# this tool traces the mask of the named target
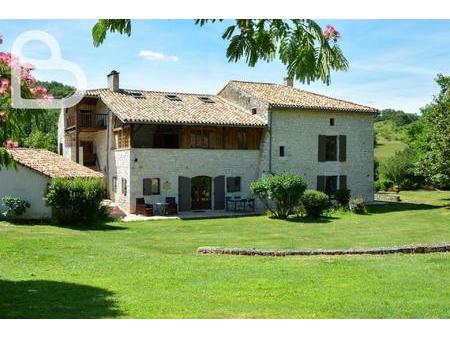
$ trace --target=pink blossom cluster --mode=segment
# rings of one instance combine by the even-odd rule
[[[14,141],[10,139],[9,139],[4,142],[5,149],[6,148],[10,148],[10,149],[14,148],[18,148],[19,146],[18,142]]]
[[[9,93],[10,93],[10,83],[9,79],[5,78],[2,78],[0,81],[0,94]]]
[[[43,86],[35,86],[36,82],[35,77],[30,73],[34,68],[34,66],[30,64],[24,64],[20,66],[20,76],[22,85],[26,85],[29,89],[31,93],[35,98],[42,99],[52,100],[53,98],[47,91]],[[0,52],[0,64],[3,64],[10,71],[14,62],[19,61],[10,53],[4,52]],[[0,95],[5,94],[11,94],[10,79],[4,76],[8,74],[0,74]],[[3,37],[4,36],[0,35],[0,44],[4,43],[3,42]]]
[[[53,98],[47,91],[43,86],[38,86],[34,87],[36,83],[36,78],[30,73],[34,68],[34,66],[30,64],[25,64],[20,66],[20,76],[22,83],[28,86],[31,93],[35,98],[41,99],[52,100]],[[0,52],[0,63],[4,64],[9,71],[11,69],[13,62],[17,61],[11,53]],[[7,78],[0,78],[0,94],[10,93],[10,80]]]
[[[332,25],[327,25],[325,30],[323,31],[323,35],[326,40],[327,40],[330,38],[334,39],[335,40],[339,38],[340,36],[340,32],[335,29]]]

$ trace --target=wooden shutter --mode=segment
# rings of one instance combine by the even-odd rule
[[[346,135],[339,135],[339,161],[344,162],[346,161]]]
[[[346,175],[343,175],[339,176],[339,189],[347,189],[347,177]]]
[[[324,135],[319,135],[319,141],[318,156],[318,160],[319,162],[323,162],[326,161],[326,136]]]
[[[149,178],[144,178],[143,181],[143,195],[151,195],[152,193],[152,180]]]
[[[324,192],[325,190],[325,181],[326,177],[324,176],[317,176],[317,190],[320,191]]]

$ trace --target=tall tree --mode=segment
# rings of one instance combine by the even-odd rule
[[[438,95],[434,98],[433,102],[426,106],[422,111],[421,125],[410,131],[411,133],[415,132],[413,145],[421,152],[417,166],[417,172],[422,175],[431,183],[442,188],[450,188],[450,76],[445,76],[438,74],[436,80],[441,89]]]
[[[309,83],[313,81],[320,80],[327,84],[331,83],[331,71],[344,71],[348,69],[348,62],[345,57],[337,42],[341,34],[332,26],[327,26],[323,31],[318,23],[312,20],[302,19],[283,20],[279,19],[237,19],[226,28],[221,37],[229,42],[226,54],[229,62],[236,62],[243,58],[249,66],[253,67],[260,61],[270,62],[277,58],[286,66],[288,76],[303,83]],[[131,19],[100,19],[95,25],[92,30],[93,41],[95,46],[101,45],[104,41],[108,32],[116,32],[130,36],[132,27]],[[209,23],[215,23],[223,20],[194,20],[197,25],[204,26]]]
[[[31,121],[38,122],[43,110],[14,109],[11,105],[11,69],[14,63],[20,61],[10,53],[4,52],[0,52],[0,147],[5,147],[0,149],[0,167],[12,165],[13,161],[11,157],[5,148],[14,148],[19,146],[18,140],[22,134],[22,129],[25,123]],[[21,93],[23,98],[30,99],[42,98],[43,99],[51,99],[51,95],[49,95],[44,87],[37,84],[36,80],[31,73],[33,66],[21,64],[20,66],[20,79]],[[3,38],[0,34],[0,45],[3,41]]]

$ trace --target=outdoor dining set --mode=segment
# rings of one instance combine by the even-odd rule
[[[237,196],[233,197],[226,197],[225,206],[227,211],[237,211],[241,212],[250,211],[255,211],[255,199],[253,198],[241,198]]]

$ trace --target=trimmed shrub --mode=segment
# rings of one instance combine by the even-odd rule
[[[5,218],[9,219],[13,219],[22,215],[25,213],[26,209],[30,207],[30,204],[25,200],[19,197],[16,197],[6,196],[2,198],[2,202],[6,209],[2,214]]]
[[[391,180],[385,179],[379,179],[379,180],[374,182],[374,187],[375,191],[390,191],[394,185],[394,184]]]
[[[330,209],[331,205],[328,195],[322,192],[314,190],[306,190],[301,198],[302,205],[307,216],[317,218],[321,216]]]
[[[101,203],[105,196],[105,189],[103,181],[99,179],[89,178],[56,178],[51,181],[46,196],[47,204],[53,208],[53,217],[56,222],[60,224],[80,224],[100,218],[104,216],[104,210],[102,210]]]
[[[335,198],[339,206],[343,207],[344,208],[348,208],[348,206],[351,196],[351,191],[348,189],[338,189],[335,194]]]
[[[358,214],[364,214],[366,211],[366,207],[364,199],[362,197],[358,197],[350,200],[349,204],[349,208],[351,212]]]
[[[299,205],[300,199],[306,188],[307,184],[302,177],[288,173],[281,173],[283,174],[270,175],[266,176],[261,179],[252,182],[250,186],[251,193],[257,197],[275,217],[284,219],[295,212],[295,208]]]

